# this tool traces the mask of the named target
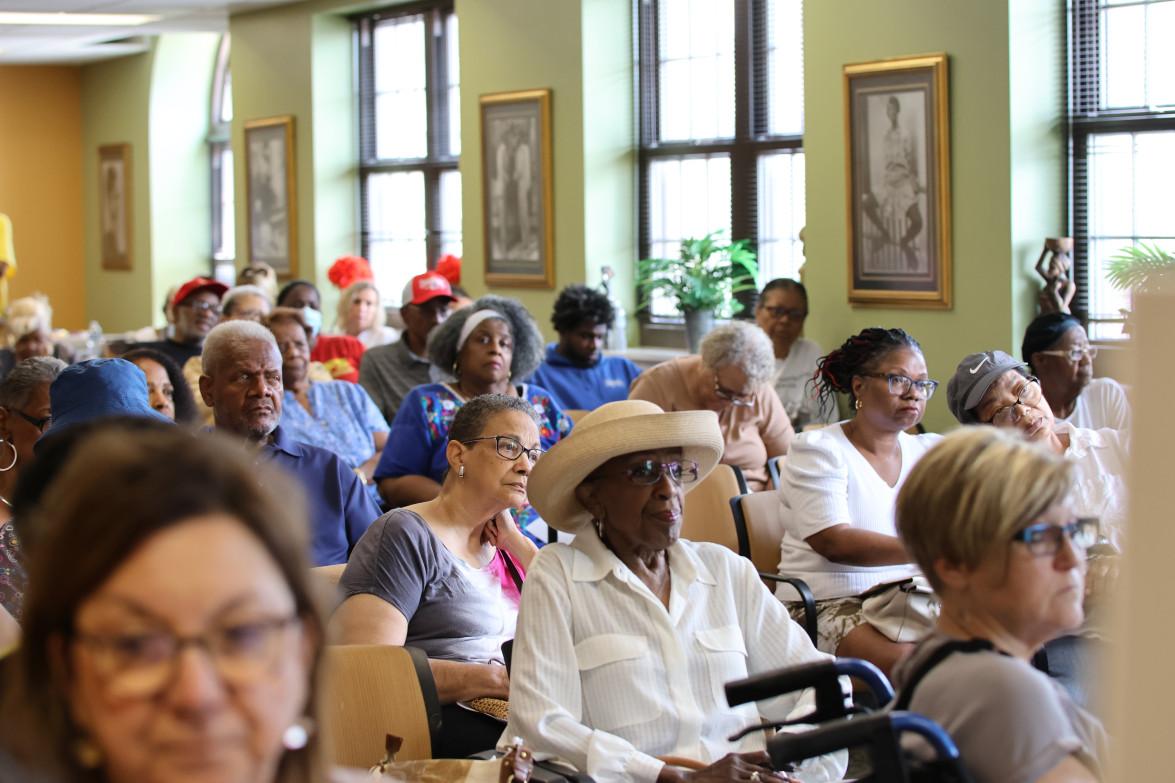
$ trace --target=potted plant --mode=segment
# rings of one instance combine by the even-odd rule
[[[683,239],[678,258],[655,258],[639,260],[637,266],[637,282],[642,308],[647,307],[655,294],[660,293],[672,297],[685,318],[689,350],[696,353],[701,340],[712,328],[715,317],[727,318],[742,310],[744,306],[734,297],[738,293],[756,289],[758,266],[755,252],[749,248],[749,240],[743,239],[728,243],[723,240],[723,231],[714,231],[700,238]]]
[[[1134,294],[1157,290],[1170,285],[1175,278],[1175,256],[1153,244],[1149,245],[1140,241],[1139,244],[1124,248],[1108,260],[1106,276],[1111,285],[1121,290],[1128,290],[1133,298]],[[1129,334],[1131,330],[1130,311],[1122,309],[1122,314],[1127,318],[1124,333]]]

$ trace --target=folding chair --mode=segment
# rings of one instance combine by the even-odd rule
[[[783,528],[780,516],[781,506],[779,495],[775,490],[744,494],[729,500],[734,519],[739,553],[752,560],[762,579],[766,581],[787,583],[795,589],[804,605],[804,628],[815,644],[817,635],[815,598],[806,582],[799,578],[782,576],[777,573],[780,560],[780,545],[783,535]]]
[[[720,463],[706,478],[685,497],[682,532],[682,537],[691,541],[716,543],[725,546],[736,553],[740,553],[738,537],[730,509],[730,498],[748,492],[741,470],[736,467]]]
[[[782,463],[787,455],[781,455],[768,459],[767,464],[768,469],[772,484],[775,490],[782,489],[781,478]]]
[[[422,651],[416,648],[385,645],[329,646],[326,651],[322,712],[329,759],[336,766],[368,769],[385,756],[385,736],[392,733],[405,741],[396,757],[401,761],[431,759],[431,737],[441,726],[441,710],[428,660]]]

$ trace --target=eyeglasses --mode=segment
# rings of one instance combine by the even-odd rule
[[[915,380],[901,374],[888,373],[884,374],[878,373],[859,373],[863,377],[882,378],[886,380],[890,394],[896,396],[904,396],[914,387],[921,393],[924,400],[929,400],[933,395],[940,382],[932,380]]]
[[[716,376],[714,383],[714,390],[716,395],[720,398],[729,402],[735,406],[740,407],[752,407],[754,403],[753,395],[749,394],[740,394],[727,389],[721,385]]]
[[[1043,397],[1038,378],[1029,375],[1024,384],[1016,394],[1016,401],[1010,405],[1004,406],[996,410],[991,418],[990,423],[998,427],[1010,426],[1016,424],[1022,417],[1022,410],[1036,406]]]
[[[1064,357],[1075,363],[1080,361],[1087,356],[1091,360],[1097,357],[1098,348],[1094,346],[1088,346],[1084,348],[1077,348],[1066,350],[1054,350],[1038,351],[1039,354]]]
[[[486,436],[460,441],[466,445],[478,441],[491,440],[495,441],[495,447],[499,456],[511,461],[517,460],[524,452],[532,464],[537,462],[543,452],[541,448],[525,448],[515,437],[502,435]]]
[[[1033,556],[1056,556],[1060,549],[1063,536],[1067,536],[1075,550],[1082,553],[1097,543],[1100,531],[1099,521],[1095,518],[1080,518],[1065,525],[1056,525],[1048,523],[1040,523],[1028,526],[1013,536],[1013,541],[1023,542]]]
[[[196,311],[208,312],[217,314],[221,314],[221,308],[219,304],[215,303],[196,300],[188,300],[181,303],[178,307],[186,307]]]
[[[657,484],[667,473],[675,484],[692,483],[698,479],[698,464],[692,460],[674,461],[664,463],[654,460],[645,460],[627,468],[620,474],[626,477],[631,483],[642,486],[649,486]],[[601,474],[598,478],[615,474]]]
[[[210,657],[223,680],[230,685],[243,686],[256,682],[271,670],[278,651],[283,648],[282,637],[285,629],[299,622],[300,618],[295,615],[230,624],[212,629],[201,635],[180,637],[164,629],[121,634],[97,634],[75,633],[74,638],[91,651],[94,666],[110,695],[116,698],[144,698],[158,693],[174,679],[179,653],[187,646],[201,647]]]
[[[764,306],[759,309],[766,312],[776,319],[781,319],[786,317],[793,321],[802,320],[808,315],[807,309],[801,308],[772,307]]]
[[[17,409],[8,409],[29,424],[38,429],[39,432],[44,433],[45,429],[52,423],[53,417],[51,414],[44,417],[37,418]]]

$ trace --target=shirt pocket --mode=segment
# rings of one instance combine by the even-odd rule
[[[657,688],[649,687],[659,679],[650,653],[648,640],[642,636],[623,634],[605,634],[589,637],[575,646],[575,655],[581,679],[585,723],[596,729],[610,731],[626,726],[646,723],[658,717],[660,708],[650,695],[657,693]]]
[[[724,687],[726,683],[747,677],[747,653],[741,630],[738,626],[731,625],[696,631],[696,638],[702,650],[715,704],[720,708],[729,708]]]

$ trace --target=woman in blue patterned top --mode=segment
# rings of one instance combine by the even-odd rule
[[[546,389],[513,380],[528,377],[542,361],[543,339],[530,313],[516,300],[487,295],[453,314],[429,336],[429,359],[436,366],[452,373],[450,382],[418,386],[406,396],[392,422],[389,440],[395,447],[385,450],[374,475],[385,503],[395,508],[436,498],[447,467],[445,452],[449,429],[458,409],[471,398],[490,393],[513,395],[529,400],[539,415],[541,446],[545,451],[570,432],[572,424]],[[519,526],[534,538],[544,539],[545,528],[534,525],[538,518],[528,506],[520,512]]]
[[[281,349],[284,398],[280,427],[295,440],[333,451],[361,477],[378,504],[379,498],[371,479],[388,437],[388,424],[365,390],[360,385],[342,381],[312,382],[308,373],[310,362],[310,330],[300,310],[278,307],[268,316],[267,324]]]

